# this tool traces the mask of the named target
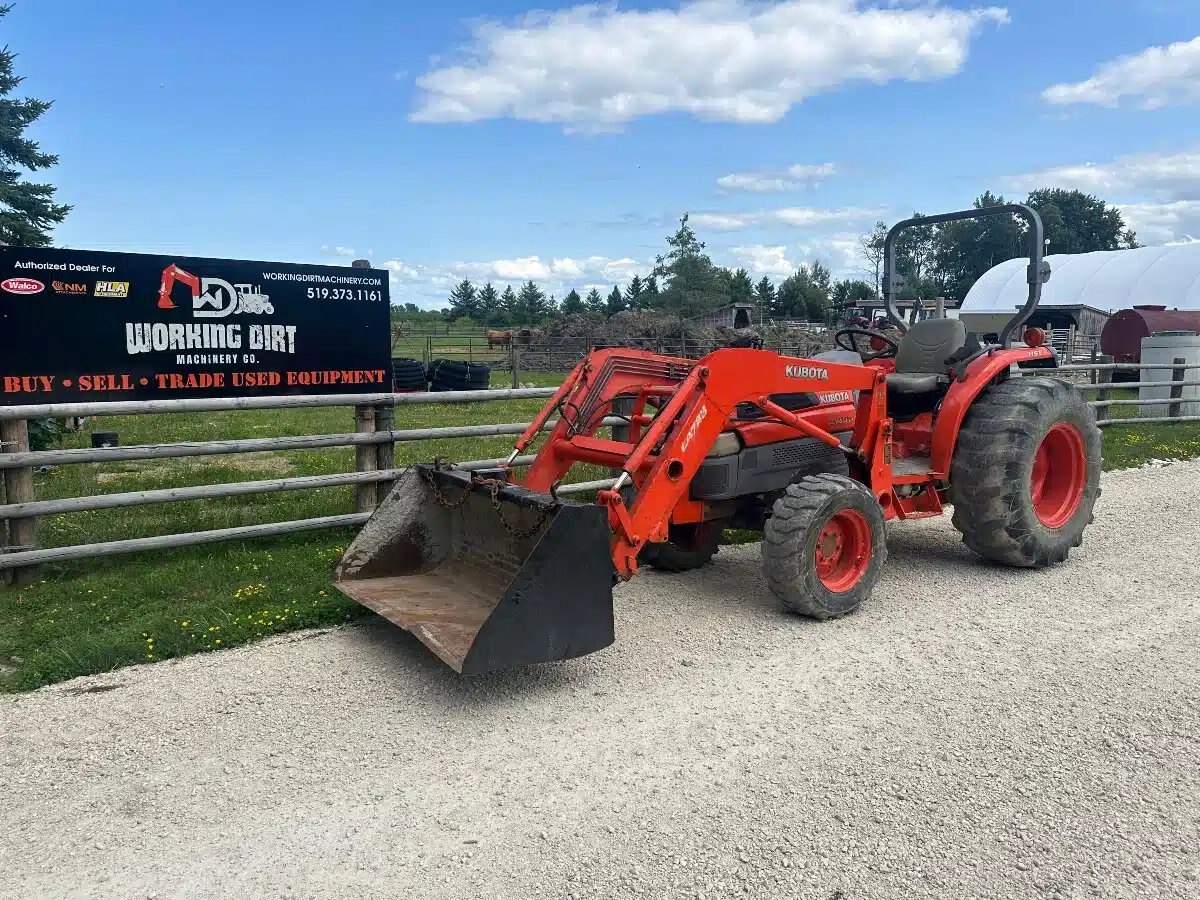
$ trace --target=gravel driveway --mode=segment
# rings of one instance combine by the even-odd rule
[[[849,900],[871,897],[1200,897],[1200,462],[1106,475],[1096,523],[1067,566],[1036,572],[995,568],[971,557],[945,519],[892,526],[887,570],[868,607],[844,621],[821,624],[781,614],[760,580],[757,546],[724,549],[710,568],[685,575],[646,574],[618,591],[618,644],[584,660],[475,681],[457,678],[403,632],[375,624],[297,635],[246,648],[125,670],[0,700],[0,896],[7,898],[455,898],[795,897]]]

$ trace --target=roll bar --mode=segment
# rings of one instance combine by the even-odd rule
[[[896,305],[896,299],[904,284],[904,277],[896,272],[896,245],[898,236],[904,231],[915,226],[940,224],[945,222],[989,217],[1011,213],[1025,219],[1029,226],[1029,264],[1027,268],[1029,295],[1025,304],[1004,327],[999,338],[1000,346],[1006,347],[1012,334],[1031,317],[1040,302],[1043,284],[1050,280],[1050,265],[1044,259],[1044,228],[1040,215],[1031,207],[1021,204],[1005,204],[976,209],[912,218],[899,222],[888,232],[884,246],[883,294],[888,318],[904,333],[909,329]]]

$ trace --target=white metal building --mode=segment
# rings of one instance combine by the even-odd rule
[[[1200,242],[1182,245],[1047,256],[1052,272],[1050,280],[1044,287],[1041,305],[1045,307],[1083,305],[1110,313],[1140,305],[1162,305],[1169,309],[1200,310]],[[970,290],[960,307],[961,313],[1010,311],[1022,305],[1027,297],[1026,269],[1029,261],[1022,258],[1006,261],[992,268]]]

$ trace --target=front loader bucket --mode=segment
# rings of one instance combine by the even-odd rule
[[[602,649],[614,641],[610,531],[602,507],[558,500],[505,484],[493,500],[490,482],[473,482],[469,473],[421,465],[408,469],[347,550],[337,569],[335,584],[341,592],[411,633],[460,674],[483,674],[524,665],[578,657]]]

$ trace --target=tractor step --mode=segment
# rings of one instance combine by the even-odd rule
[[[893,473],[898,476],[909,476],[926,475],[933,471],[930,457],[914,457],[906,458],[896,457],[893,461]]]

